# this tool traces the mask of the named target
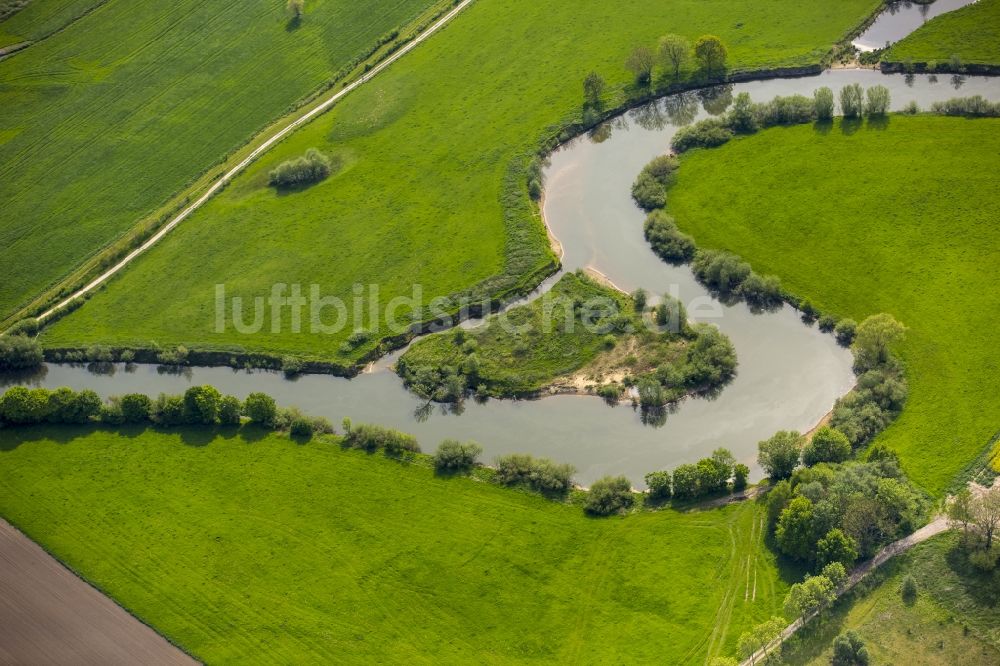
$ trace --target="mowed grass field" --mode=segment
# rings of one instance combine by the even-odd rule
[[[918,63],[934,61],[940,65],[946,65],[953,56],[958,56],[963,64],[985,64],[1000,65],[1000,0],[978,0],[976,3],[934,18],[909,36],[893,45],[882,58],[890,62],[902,62],[908,59]]]
[[[607,519],[587,518],[581,508],[464,477],[439,478],[425,462],[407,463],[342,448],[333,440],[298,444],[284,437],[251,432],[36,430],[6,430],[0,438],[0,514],[146,622],[206,663],[387,663],[660,662],[701,665],[709,654],[733,654],[739,633],[779,611],[787,586],[761,538],[763,507],[750,503],[699,512],[648,512]]]
[[[397,296],[411,296],[414,283],[422,286],[423,301],[473,288],[479,294],[503,295],[532,284],[553,262],[535,206],[528,200],[524,168],[548,128],[580,116],[583,78],[593,69],[605,77],[615,92],[608,94],[609,104],[619,102],[629,75],[622,64],[634,44],[654,45],[661,35],[675,31],[693,39],[704,33],[716,33],[728,44],[731,64],[740,68],[814,63],[853,26],[877,8],[876,0],[849,0],[835,5],[821,1],[682,0],[611,3],[594,0],[478,0],[441,32],[284,143],[234,181],[230,187],[74,314],[56,324],[44,337],[49,345],[85,345],[96,341],[145,346],[157,344],[212,348],[239,347],[255,351],[332,356],[356,327],[379,328],[379,319],[350,322],[333,335],[266,328],[257,334],[215,333],[214,285],[225,284],[229,296],[266,297],[274,283],[320,284],[323,294],[352,302],[354,284],[378,284],[382,304]],[[267,171],[315,146],[341,165],[337,173],[321,183],[293,193],[280,193],[267,186]],[[351,352],[357,357],[370,351],[370,345]]]
[[[768,130],[715,149],[685,154],[675,185],[668,194],[668,208],[684,231],[692,234],[700,246],[729,249],[743,256],[761,273],[778,275],[791,292],[810,299],[821,311],[861,320],[874,313],[889,312],[909,328],[901,349],[911,393],[901,417],[878,438],[897,451],[910,478],[932,493],[940,494],[963,468],[979,456],[997,431],[996,415],[1000,409],[1000,367],[992,334],[1000,301],[993,268],[1000,265],[1000,200],[995,196],[1000,189],[1000,120],[893,115],[883,130],[868,125],[848,130],[840,121],[828,133],[806,126]]]
[[[249,140],[251,136],[376,43],[385,33],[416,18],[432,0],[397,0],[361,4],[347,0],[311,1],[299,26],[290,25],[284,2],[269,0],[182,0],[166,3],[147,0],[109,0],[62,31],[0,62],[0,198],[0,320],[22,306],[163,204],[187,184]],[[33,17],[34,1],[0,28]],[[38,12],[62,6],[49,0],[37,0]]]
[[[108,0],[5,0],[0,3],[0,16],[17,9],[0,22],[0,48],[11,45],[38,41],[61,29]]]
[[[876,576],[877,583],[869,590],[855,592],[836,605],[822,624],[814,623],[786,645],[781,663],[791,665],[828,665],[832,655],[832,642],[838,633],[853,629],[864,640],[873,664],[909,664],[913,666],[950,666],[957,664],[972,666],[989,666],[1000,663],[1000,613],[996,603],[1000,587],[1000,572],[984,574],[969,566],[965,555],[956,550],[957,534],[946,534],[918,546],[911,552],[890,562]],[[903,601],[901,593],[902,581],[909,574],[917,583],[917,596],[914,602]]]

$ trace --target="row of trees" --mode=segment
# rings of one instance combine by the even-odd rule
[[[644,479],[649,489],[649,498],[655,502],[662,502],[673,498],[679,500],[690,500],[727,491],[732,483],[732,489],[738,491],[746,487],[750,469],[746,465],[736,462],[735,457],[728,449],[718,448],[710,456],[693,463],[679,465],[672,473],[666,470],[652,472],[646,475]]]
[[[633,76],[636,84],[640,86],[649,86],[653,79],[654,69],[658,67],[661,71],[663,78],[669,81],[679,81],[682,73],[692,61],[696,63],[700,73],[707,77],[717,76],[725,72],[728,51],[722,40],[713,35],[703,35],[692,44],[683,35],[669,34],[660,39],[656,49],[641,45],[634,47],[626,59],[625,66]]]
[[[980,488],[974,493],[967,487],[962,488],[952,498],[947,506],[947,515],[954,528],[961,528],[962,534],[960,544],[972,564],[983,571],[991,571],[995,568],[1000,557],[1000,548],[996,543],[1000,529],[1000,486],[995,485],[988,489]]]

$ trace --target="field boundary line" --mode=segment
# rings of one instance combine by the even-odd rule
[[[458,5],[390,56],[341,90],[335,93],[318,105],[303,113],[266,140],[246,157],[215,181],[201,196],[175,216],[152,236],[113,266],[39,315],[37,319],[42,322],[77,299],[84,296],[105,282],[123,269],[141,254],[148,250],[227,185],[236,176],[254,161],[297,129],[328,110],[351,92],[363,85],[404,56],[443,27],[475,0],[463,0]]]

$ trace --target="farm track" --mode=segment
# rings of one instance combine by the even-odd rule
[[[61,564],[10,524],[0,520],[0,621],[0,663],[14,663],[195,664],[194,660]]]
[[[214,182],[201,196],[175,216],[154,235],[112,267],[41,314],[37,319],[44,321],[76,299],[84,296],[102,284],[129,265],[134,259],[152,247],[223,188],[237,175],[254,161],[297,129],[321,115],[346,96],[375,77],[435,33],[471,4],[474,0],[464,0],[440,19],[370,71],[314,107],[304,112],[282,129],[277,131],[241,161]]]

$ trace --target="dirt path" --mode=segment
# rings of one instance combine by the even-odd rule
[[[440,29],[474,1],[464,0],[444,16],[367,73],[328,98],[320,104],[305,112],[265,141],[246,157],[213,183],[201,196],[172,219],[154,235],[112,267],[78,290],[41,314],[38,319],[43,321],[74,300],[87,294],[119,272],[141,254],[157,243],[167,234],[203,205],[251,163],[295,130],[331,108],[334,104],[390,66]]]
[[[949,529],[947,518],[943,516],[938,516],[933,521],[911,534],[886,546],[872,558],[855,568],[851,573],[843,587],[837,593],[838,597],[846,593],[875,569],[890,559],[908,550],[914,546],[935,536]],[[813,618],[817,613],[813,613],[805,618],[801,618],[786,627],[776,639],[746,660],[741,662],[740,666],[751,666],[762,660]]]
[[[194,660],[65,567],[6,521],[0,520],[0,664],[197,664]]]

